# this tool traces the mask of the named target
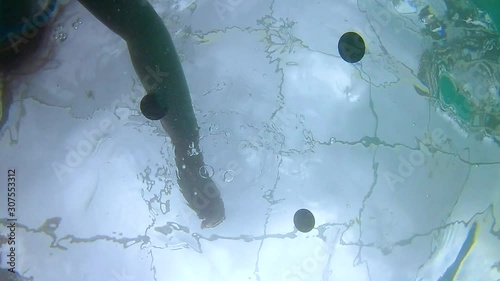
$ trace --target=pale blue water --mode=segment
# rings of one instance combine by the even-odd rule
[[[4,98],[8,90],[13,96],[7,119],[0,132],[0,280],[74,280],[132,281],[139,280],[294,280],[377,281],[500,280],[500,228],[498,224],[500,192],[500,98],[498,8],[485,9],[492,1],[447,1],[301,1],[239,0],[165,1],[150,1],[171,32],[184,67],[201,133],[201,148],[207,163],[203,176],[211,176],[219,187],[226,209],[226,220],[213,229],[200,229],[200,221],[179,192],[171,143],[159,123],[145,119],[138,106],[145,93],[131,63],[125,42],[106,28],[77,2],[64,2],[52,24],[43,66],[14,73],[3,72]],[[8,169],[16,169],[16,192],[15,269],[21,276],[9,273]],[[349,30],[360,34],[366,45],[366,53],[358,63],[346,63],[338,53],[338,39]],[[306,208],[314,215],[315,226],[305,234],[294,228],[294,213]]]

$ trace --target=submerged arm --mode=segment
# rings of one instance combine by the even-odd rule
[[[195,116],[186,79],[173,42],[162,20],[147,0],[79,0],[81,4],[97,17],[100,21],[126,41],[134,68],[147,92],[141,103],[141,110],[147,118],[155,120],[160,119],[162,125],[172,140],[178,171],[178,182],[182,192],[188,203],[202,220],[202,227],[212,227],[220,223],[225,217],[224,206],[218,189],[212,179],[202,177],[199,172],[200,167],[204,165],[203,156],[200,154],[192,156],[187,153],[191,145],[199,151],[199,129]]]
[[[126,41],[134,68],[148,94],[154,94],[159,104],[167,113],[169,118],[163,118],[162,123],[172,139],[174,146],[184,146],[187,139],[197,144],[199,139],[198,126],[193,109],[188,87],[182,67],[170,35],[162,20],[147,0],[79,0],[82,4],[110,29]]]

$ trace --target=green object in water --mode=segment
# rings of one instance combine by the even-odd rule
[[[473,0],[472,2],[480,9],[486,12],[491,18],[497,30],[500,30],[500,1],[496,0]]]
[[[464,95],[457,91],[457,88],[451,78],[446,75],[442,75],[439,80],[439,90],[441,98],[443,103],[453,108],[459,118],[467,123],[471,123],[471,104]]]

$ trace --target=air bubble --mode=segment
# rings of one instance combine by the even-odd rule
[[[232,182],[234,179],[235,175],[234,171],[230,170],[229,170],[225,172],[223,178],[224,181],[230,183],[228,182]]]
[[[54,27],[54,32],[57,32],[55,33],[60,32],[61,32],[63,28],[64,27],[60,24],[58,24],[58,25]]]
[[[62,42],[66,40],[67,39],[67,35],[63,30],[63,26],[60,24],[56,26],[53,31],[54,32],[53,37],[53,38]]]
[[[64,42],[67,38],[67,34],[63,33],[59,35],[57,39],[62,42]]]
[[[82,22],[79,17],[72,25],[72,26],[76,31],[82,23]]]
[[[214,124],[212,124],[209,128],[209,132],[213,132],[218,129],[218,125]]]
[[[208,165],[204,165],[200,167],[199,171],[199,175],[203,178],[211,178],[213,176],[214,172],[214,168],[212,166]]]

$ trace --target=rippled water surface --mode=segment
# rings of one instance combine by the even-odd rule
[[[211,178],[219,188],[227,219],[215,227],[202,229],[197,215],[187,204],[178,187],[172,142],[159,122],[146,119],[138,107],[146,91],[133,67],[125,41],[109,30],[78,2],[61,2],[46,30],[40,53],[14,70],[1,70],[2,126],[0,133],[0,280],[144,281],[149,280],[276,280],[389,281],[500,280],[500,34],[500,8],[497,1],[333,0],[329,1],[261,0],[156,0],[150,2],[166,24],[177,49],[186,76],[200,130],[200,148],[190,147],[189,156],[204,155],[205,163],[198,171],[203,179]],[[349,30],[360,34],[366,45],[365,56],[357,63],[348,63],[339,56],[338,39]],[[310,217],[293,218],[299,209],[307,209],[314,217],[314,226],[308,233],[297,230],[311,222]],[[15,177],[15,206],[10,205],[8,188]]]

